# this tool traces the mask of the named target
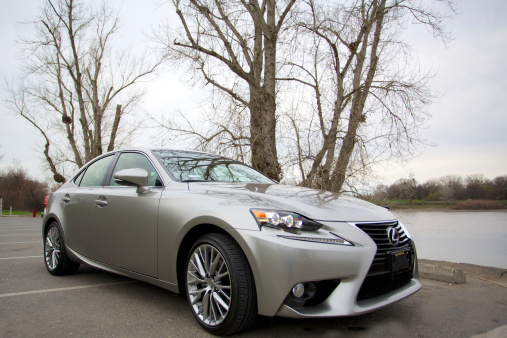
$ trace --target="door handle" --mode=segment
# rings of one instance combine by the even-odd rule
[[[95,204],[96,204],[100,207],[105,207],[107,205],[107,201],[101,200],[95,200]]]
[[[64,195],[66,196],[62,197],[62,201],[66,203],[68,203],[70,200],[70,196],[68,195]]]

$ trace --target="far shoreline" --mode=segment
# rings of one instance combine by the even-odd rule
[[[507,209],[492,209],[488,210],[482,209],[464,209],[440,208],[390,208],[390,211],[394,213],[399,212],[471,212],[507,212]]]
[[[507,210],[507,200],[476,200],[454,201],[444,201],[408,200],[373,200],[365,198],[365,200],[380,206],[387,207],[392,211],[407,210],[412,210],[443,211],[447,210],[454,211],[464,211],[468,210],[473,211],[503,210]]]

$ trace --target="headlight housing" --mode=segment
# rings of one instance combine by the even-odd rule
[[[298,233],[302,231],[318,231],[323,225],[296,213],[292,212],[275,210],[259,209],[249,209],[260,227],[265,226],[293,233]]]

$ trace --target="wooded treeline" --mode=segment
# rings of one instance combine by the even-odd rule
[[[31,211],[34,207],[37,211],[41,211],[44,207],[44,198],[49,192],[49,188],[47,184],[33,179],[29,177],[25,169],[20,167],[12,166],[0,172],[0,198],[2,198],[3,210],[7,210],[11,207],[17,211]]]
[[[464,177],[457,175],[448,175],[440,178],[427,181],[423,183],[419,183],[413,178],[402,178],[390,185],[378,185],[370,198],[376,200],[417,200],[440,201],[450,201],[474,199],[491,200],[507,200],[507,175],[499,176],[491,180],[480,174],[475,174]]]

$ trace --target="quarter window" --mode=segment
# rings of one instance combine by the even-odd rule
[[[84,169],[75,179],[74,181],[75,185],[79,186],[84,175],[85,171]]]

